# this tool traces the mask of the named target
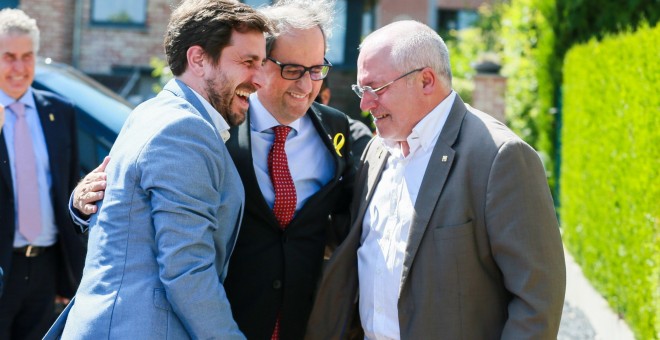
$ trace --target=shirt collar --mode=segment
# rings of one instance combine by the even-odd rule
[[[412,132],[406,139],[408,143],[410,151],[409,155],[414,153],[420,146],[424,152],[429,152],[434,146],[447,119],[450,110],[453,105],[457,93],[452,90],[448,96],[413,127]],[[384,145],[393,156],[402,157],[401,151],[399,143],[388,140],[383,140]]]
[[[231,137],[229,131],[230,127],[223,117],[208,101],[193,89],[189,87],[190,89],[196,96],[200,101],[211,117],[212,121],[216,128],[219,132],[224,143]]]
[[[263,132],[272,129],[273,127],[281,125],[265,107],[258,98],[257,92],[251,94],[249,98],[251,115],[250,120],[251,127],[253,131]],[[296,133],[300,130],[301,119],[298,119],[287,125],[293,129],[292,133]]]
[[[17,101],[23,103],[26,107],[36,109],[36,105],[33,94],[33,91],[31,87],[28,87],[27,91],[17,100],[7,95],[4,91],[0,90],[0,103],[6,108],[11,104]]]

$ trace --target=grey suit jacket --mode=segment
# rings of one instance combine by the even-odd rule
[[[61,333],[64,338],[105,339],[182,339],[186,338],[221,339],[244,338],[233,319],[222,282],[226,276],[228,261],[236,240],[244,203],[244,191],[239,176],[226,148],[208,113],[189,88],[177,80],[171,80],[158,96],[137,107],[130,115],[110,152],[111,160],[107,167],[107,190],[97,213],[92,218],[89,230],[89,245],[82,281],[75,297],[46,337],[56,337]]]
[[[562,245],[556,217],[542,164],[536,152],[502,124],[486,114],[468,107],[457,96],[447,121],[435,146],[418,194],[404,260],[398,308],[401,339],[556,339],[565,292],[565,268]],[[347,238],[334,253],[324,272],[308,327],[307,339],[329,339],[350,338],[351,323],[356,324],[358,297],[357,248],[359,248],[364,215],[389,154],[377,137],[369,146],[358,174],[353,209],[353,226]]]

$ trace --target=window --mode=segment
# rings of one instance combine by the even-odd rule
[[[473,26],[478,19],[478,15],[476,11],[472,10],[457,10],[439,9],[437,19],[438,19],[438,23],[437,27],[440,32],[447,32],[451,30],[458,30]]]
[[[242,2],[254,8],[257,8],[261,6],[266,6],[271,4],[271,1],[269,0],[243,0]]]
[[[18,0],[0,0],[0,9],[7,8],[18,8]]]
[[[133,26],[142,27],[146,26],[146,18],[147,0],[117,0],[113,1],[101,0],[92,0],[91,12],[92,24],[101,25]]]

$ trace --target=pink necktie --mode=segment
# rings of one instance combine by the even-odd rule
[[[275,199],[274,201],[273,212],[283,230],[291,221],[295,212],[297,201],[296,190],[291,175],[285,150],[285,144],[287,136],[291,129],[290,127],[281,125],[274,128],[275,138],[272,147],[268,156],[268,164],[270,177],[274,188]]]
[[[16,120],[14,130],[14,144],[15,174],[17,183],[16,187],[18,195],[18,222],[19,232],[31,243],[40,235],[42,227],[39,191],[37,179],[37,170],[36,159],[31,136],[25,116],[25,108],[23,103],[16,102],[8,106],[16,116]]]

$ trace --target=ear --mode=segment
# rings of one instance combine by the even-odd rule
[[[206,60],[206,55],[201,47],[197,45],[195,45],[188,48],[186,55],[187,56],[188,68],[196,75],[200,77],[204,75],[205,70],[204,68]]]
[[[431,94],[435,91],[437,86],[439,86],[438,79],[436,74],[431,68],[427,67],[422,72],[422,93],[426,95]]]

